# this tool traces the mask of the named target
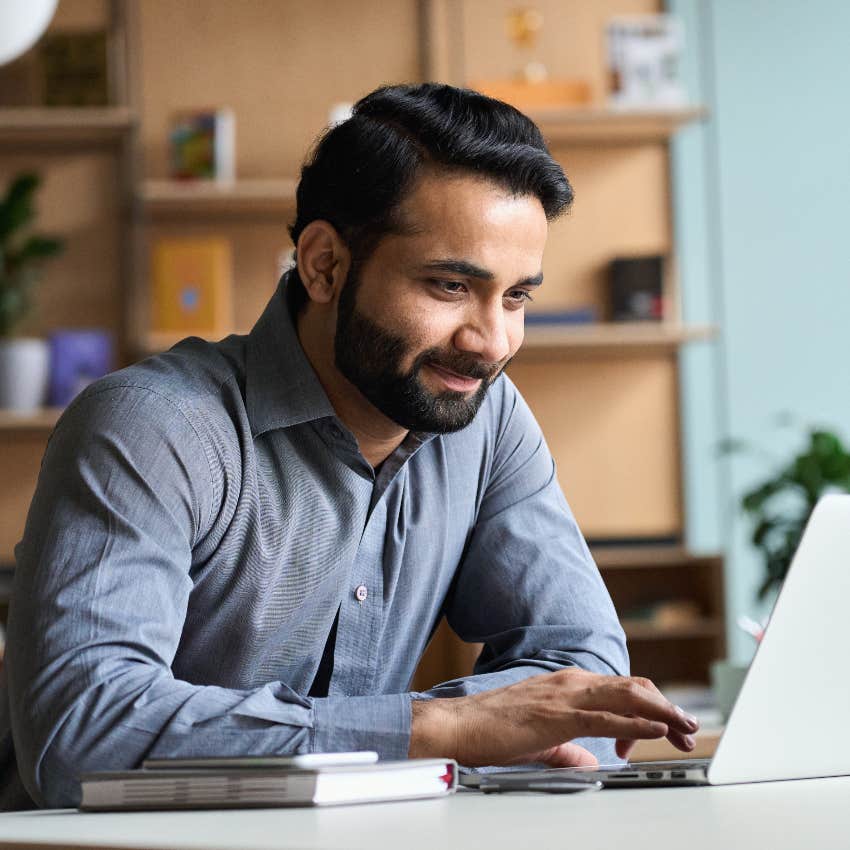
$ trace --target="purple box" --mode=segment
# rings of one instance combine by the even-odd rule
[[[51,406],[65,407],[81,391],[90,383],[112,371],[114,367],[114,360],[112,336],[108,331],[93,329],[85,330],[57,330],[50,335],[50,374],[48,402]]]

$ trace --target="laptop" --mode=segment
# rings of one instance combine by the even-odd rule
[[[850,627],[848,609],[850,602],[850,494],[822,496],[812,513],[790,567],[764,635],[758,647],[713,758],[654,762],[638,762],[592,768],[564,768],[526,773],[537,782],[544,773],[550,782],[561,776],[566,781],[580,778],[609,787],[716,785],[850,775],[850,735],[844,734],[850,711],[850,684],[846,672]]]

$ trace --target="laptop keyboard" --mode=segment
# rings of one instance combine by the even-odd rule
[[[701,759],[688,759],[668,761],[636,762],[631,762],[625,765],[601,769],[645,770],[672,770],[708,768],[711,759],[705,758]]]

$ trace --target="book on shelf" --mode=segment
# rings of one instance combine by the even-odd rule
[[[218,765],[206,768],[142,768],[128,771],[87,773],[81,776],[82,794],[80,809],[90,811],[319,806],[429,798],[443,796],[454,792],[457,786],[457,763],[449,759],[415,759],[366,763],[335,764],[311,767],[295,767],[260,758],[251,765],[221,766],[229,760],[218,760]]]
[[[235,178],[235,119],[233,111],[228,108],[175,112],[169,137],[170,147],[170,176],[177,180],[212,180],[231,184]]]
[[[46,32],[39,45],[43,75],[43,104],[53,107],[82,107],[105,106],[109,105],[109,85],[108,36],[105,30],[84,31]]]
[[[525,315],[525,325],[583,325],[594,324],[599,321],[599,312],[594,306],[584,306],[578,308],[563,310],[546,310],[528,311]]]
[[[232,291],[232,254],[230,241],[221,237],[186,237],[182,238],[162,238],[155,242],[152,253],[151,310],[151,331],[155,333],[194,335],[213,337],[226,335],[233,326]]]

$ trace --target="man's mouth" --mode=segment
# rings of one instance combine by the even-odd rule
[[[467,392],[475,390],[480,386],[482,379],[462,375],[430,362],[426,364],[446,386],[450,390],[462,392]]]

